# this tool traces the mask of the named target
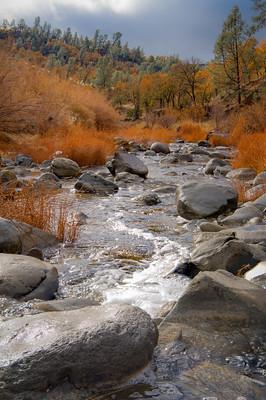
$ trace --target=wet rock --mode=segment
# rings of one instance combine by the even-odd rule
[[[205,155],[209,156],[210,155],[208,150],[205,149],[200,147],[194,147],[196,148],[192,148],[190,151],[190,154],[195,155]]]
[[[177,188],[177,209],[180,216],[187,219],[192,219],[203,218],[217,215],[227,210],[234,210],[237,206],[237,194],[233,186],[226,184],[218,184],[211,181],[201,181],[197,182],[193,181],[185,184]]]
[[[180,378],[179,389],[183,394],[182,398],[187,399],[226,400],[233,399],[238,400],[259,399],[265,397],[264,392],[265,394],[264,388],[255,381],[244,375],[240,375],[231,368],[230,367],[208,362],[203,362],[184,372]]]
[[[3,253],[21,253],[22,249],[22,242],[20,236],[16,227],[11,221],[1,218],[0,219],[0,252]]]
[[[77,212],[74,217],[75,219],[75,223],[76,221],[77,225],[86,225],[88,221],[88,217],[85,213],[81,212]]]
[[[125,186],[132,184],[139,184],[144,182],[144,178],[141,177],[137,175],[125,172],[120,172],[119,174],[118,172],[115,178],[115,181],[118,185],[122,187]]]
[[[16,165],[22,166],[25,167],[31,167],[33,162],[31,156],[26,155],[22,154],[18,154],[20,155],[17,155],[15,161]]]
[[[253,218],[257,218],[263,219],[263,212],[261,211],[256,207],[252,205],[246,205],[242,207],[235,210],[233,214],[221,220],[222,225],[239,225],[247,223],[247,222]]]
[[[264,274],[262,274],[255,277],[251,279],[251,282],[257,285],[265,290],[266,288],[266,273]]]
[[[258,198],[253,202],[252,203],[253,205],[262,211],[266,208],[266,194],[264,194]]]
[[[114,183],[110,181],[105,179],[99,175],[94,174],[89,172],[86,172],[80,176],[74,187],[77,192],[94,194],[103,195],[113,194],[118,191],[118,186]]]
[[[34,185],[35,187],[40,189],[55,190],[60,189],[62,186],[62,182],[61,184],[60,180],[55,174],[47,172],[47,173],[42,174],[34,183]]]
[[[254,169],[250,168],[238,168],[240,169],[235,169],[231,171],[227,174],[227,178],[235,180],[241,180],[245,181],[252,180],[256,177],[256,172]]]
[[[260,184],[266,185],[266,171],[262,171],[264,172],[259,173],[256,177],[253,182],[253,185],[262,185]]]
[[[191,255],[191,261],[200,271],[215,271],[219,269],[223,269],[236,274],[246,265],[254,266],[260,261],[254,253],[254,249],[244,242],[237,239],[236,240],[234,235],[228,236],[216,236],[213,238],[205,241],[198,245],[193,251]]]
[[[40,167],[43,168],[50,168],[52,163],[52,160],[45,160],[41,163]]]
[[[59,157],[60,158],[56,158],[52,161],[51,168],[52,172],[57,176],[60,178],[71,177],[77,177],[81,172],[79,165],[76,162],[72,160],[67,158]]]
[[[166,344],[178,339],[181,335],[183,341],[187,344],[204,350],[206,356],[209,351],[212,357],[225,357],[250,351],[251,343],[255,340],[258,347],[262,342],[266,332],[265,328],[266,324],[266,311],[265,307],[266,297],[266,291],[242,278],[237,277],[226,271],[218,271],[214,272],[201,272],[195,277],[175,306],[159,327],[160,337],[160,343]]]
[[[247,280],[251,281],[258,276],[266,274],[266,261],[263,261],[259,263],[247,272],[246,272],[244,276]]]
[[[153,350],[157,343],[157,329],[150,316],[140,309],[126,305],[119,306],[89,307],[73,311],[49,312],[15,319],[4,322],[1,326],[0,341],[1,358],[0,363],[0,376],[2,395],[12,397],[29,391],[33,393],[47,390],[51,386],[61,385],[66,380],[77,387],[92,387],[96,385],[112,384],[126,379],[147,365],[152,356]]]
[[[213,173],[213,174],[215,177],[226,176],[232,169],[233,168],[229,165],[225,166],[222,166],[224,167],[220,166],[216,167]]]
[[[20,255],[8,254],[0,254],[0,295],[15,298],[19,298],[24,300],[28,300],[36,298],[44,300],[48,300],[54,298],[54,295],[58,288],[58,276],[56,268],[55,268],[44,262],[32,257]]]
[[[0,252],[5,253],[22,253],[27,254],[32,248],[36,247],[42,249],[58,244],[58,240],[51,234],[43,231],[30,225],[16,221],[9,220],[0,218]]]
[[[153,192],[160,194],[171,194],[176,192],[177,188],[175,185],[171,186],[172,185],[168,185],[166,186],[162,186],[153,190]]]
[[[156,152],[152,150],[149,150],[145,151],[144,155],[147,156],[155,156],[156,154]]]
[[[228,162],[218,158],[212,158],[207,164],[204,170],[205,174],[209,174],[210,175],[214,174],[214,170],[215,171],[217,167],[223,167],[228,166]]]
[[[208,147],[206,148],[211,147],[210,143],[207,141],[209,140],[202,140],[198,142],[198,146],[201,147]]]
[[[15,184],[16,186],[17,181],[17,177],[14,171],[6,169],[0,171],[0,184],[4,185],[9,184]]]
[[[114,176],[121,172],[126,172],[128,173],[137,175],[143,178],[146,178],[148,174],[148,169],[146,165],[138,158],[135,155],[120,151],[116,153],[114,159],[107,163],[107,167],[112,174]]]
[[[200,223],[199,227],[202,232],[218,232],[223,230],[223,227],[217,224],[208,222],[203,222],[201,223]]]
[[[178,160],[181,162],[193,162],[193,156],[191,154],[187,154],[183,153],[182,155],[181,152],[178,156]]]
[[[212,158],[227,159],[229,156],[230,155],[226,152],[220,151],[214,151],[209,153]]]
[[[91,306],[99,306],[101,302],[88,298],[67,298],[69,299],[55,300],[35,303],[33,307],[38,310],[42,312],[57,312],[75,310]]]
[[[161,201],[159,197],[156,193],[148,193],[140,198],[141,202],[148,206],[158,205]]]
[[[168,144],[159,142],[156,142],[151,145],[150,150],[154,151],[156,153],[168,154],[170,153],[170,149]]]
[[[234,236],[235,238],[250,244],[257,244],[265,242],[266,244],[266,225],[262,224],[249,224],[251,225],[246,225],[239,227],[224,228],[222,231],[216,233],[216,237]],[[206,231],[199,236],[196,243],[200,243],[203,241],[208,241],[214,237]],[[204,235],[204,237],[201,236]]]
[[[43,254],[42,250],[36,247],[35,247],[31,249],[30,249],[28,253],[25,255],[36,258],[40,260],[43,260]]]

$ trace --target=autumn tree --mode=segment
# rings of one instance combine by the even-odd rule
[[[220,82],[223,82],[225,89],[232,89],[236,93],[238,104],[242,104],[243,84],[245,72],[243,67],[246,54],[246,45],[249,36],[247,27],[242,18],[240,10],[238,6],[235,6],[224,23],[222,31],[216,42],[215,51],[216,60],[222,67],[223,73],[220,77]]]

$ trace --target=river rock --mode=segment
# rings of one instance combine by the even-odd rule
[[[233,186],[228,184],[220,184],[209,181],[193,181],[183,184],[177,188],[177,209],[180,216],[187,219],[191,219],[204,218],[217,215],[227,210],[234,210],[237,206],[237,193]]]
[[[22,255],[6,254],[0,254],[0,295],[4,296],[26,300],[36,299],[49,300],[55,297],[54,295],[58,288],[58,274],[56,268],[47,263],[32,257]]]
[[[68,298],[66,299],[54,300],[42,302],[35,303],[33,307],[38,310],[42,312],[54,312],[67,311],[79,309],[91,306],[99,306],[101,302],[88,298]]]
[[[118,191],[118,186],[114,183],[110,181],[105,179],[99,175],[94,174],[89,172],[86,172],[80,176],[74,187],[77,192],[94,194],[103,195],[113,194]]]
[[[193,156],[191,154],[181,153],[178,156],[179,163],[180,162],[193,162]]]
[[[257,217],[261,219],[262,221],[263,217],[263,212],[253,205],[246,205],[239,208],[235,210],[233,214],[221,220],[222,225],[239,225],[244,224],[251,220],[252,219]]]
[[[228,162],[225,161],[221,159],[217,158],[212,158],[207,164],[204,170],[205,174],[210,175],[214,174],[214,170],[215,171],[217,167],[223,167],[228,166]]]
[[[246,181],[253,180],[256,176],[256,172],[254,169],[250,168],[238,168],[240,169],[235,169],[231,171],[227,174],[227,178],[235,180],[239,180]]]
[[[113,159],[107,163],[107,167],[114,177],[117,173],[124,172],[128,172],[128,173],[137,175],[143,178],[146,178],[148,174],[148,169],[146,165],[138,158],[134,155],[129,153],[120,151],[115,154],[114,159]]]
[[[170,153],[170,149],[168,144],[159,142],[156,142],[151,145],[150,150],[155,151],[153,152],[158,153],[169,154]]]
[[[158,205],[161,201],[158,195],[159,194],[153,193],[148,193],[141,197],[140,200],[141,202],[148,206]]]
[[[71,177],[77,177],[81,172],[79,165],[76,162],[72,160],[67,158],[59,157],[60,158],[56,158],[52,161],[51,168],[52,172],[57,176],[60,178]]]
[[[203,222],[201,223],[200,223],[199,227],[202,232],[218,232],[223,230],[223,227],[217,224],[208,222]]]
[[[55,246],[58,242],[55,236],[47,232],[41,230],[32,226],[21,222],[4,219],[0,217],[0,253],[22,253],[26,254],[33,248],[38,248],[43,249],[47,247]]]
[[[264,194],[262,195],[255,200],[255,201],[250,204],[252,204],[256,207],[262,211],[266,208],[266,194]]]
[[[55,174],[47,172],[47,173],[42,174],[34,183],[34,185],[35,187],[40,189],[55,190],[60,189],[62,186],[62,182],[61,184],[60,180]]]
[[[1,324],[0,341],[0,373],[1,389],[3,398],[13,398],[17,395],[28,391],[33,392],[46,392],[50,386],[57,386],[67,381],[79,388],[116,383],[126,379],[147,365],[151,359],[158,337],[157,328],[148,314],[138,308],[127,305],[108,305],[101,307],[89,307],[73,311],[49,312],[10,320]]]
[[[260,184],[266,185],[266,171],[262,171],[264,172],[259,173],[256,177],[253,182],[253,185],[262,185]]]
[[[159,327],[160,337],[160,341],[165,345],[181,337],[184,342],[191,345],[204,350],[208,355],[208,350],[213,355],[219,355],[224,358],[233,354],[238,355],[243,352],[249,352],[252,345],[252,341],[256,340],[256,343],[262,342],[266,332],[266,291],[242,278],[237,277],[226,271],[217,271],[215,272],[201,272],[194,278],[175,306]]]
[[[198,146],[201,147],[207,147],[205,148],[211,147],[210,142],[209,144],[208,140],[202,140],[198,142]]]
[[[249,190],[246,191],[246,198],[250,200],[255,199],[266,193],[266,184],[262,184],[251,187]]]
[[[246,279],[250,281],[253,281],[253,279],[261,275],[266,275],[266,261],[263,261],[259,263],[254,267],[244,274],[245,278]]]
[[[155,156],[156,154],[156,152],[152,150],[146,150],[144,154],[146,156]]]
[[[236,274],[243,267],[247,265],[255,266],[260,260],[255,257],[254,250],[248,244],[235,238],[234,235],[228,236],[222,235],[218,235],[213,238],[205,241],[198,245],[193,251],[191,255],[191,261],[200,271],[214,271],[219,269],[223,269]]]
[[[15,161],[16,165],[26,167],[31,167],[33,163],[32,157],[28,155],[23,154],[19,154],[18,156],[17,154]]]
[[[144,178],[141,177],[137,175],[125,172],[120,172],[119,174],[118,172],[115,178],[115,181],[119,186],[124,187],[131,184],[139,184],[144,182]]]

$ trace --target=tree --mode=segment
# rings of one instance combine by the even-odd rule
[[[223,78],[226,86],[233,89],[236,92],[238,104],[241,104],[242,100],[243,71],[242,67],[245,50],[245,44],[249,36],[247,27],[243,20],[238,6],[235,6],[224,23],[222,32],[218,38],[216,43],[215,50],[216,61],[222,64],[224,74]]]
[[[110,87],[112,82],[113,66],[112,60],[107,56],[105,56],[100,59],[97,64],[96,75],[95,81],[95,85],[100,88],[105,89]]]
[[[254,32],[255,32],[265,27],[266,25],[266,1],[264,0],[252,0],[253,2],[253,9],[255,10],[256,14],[253,18],[253,25],[252,27]]]

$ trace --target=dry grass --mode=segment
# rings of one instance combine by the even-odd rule
[[[266,170],[266,130],[265,132],[250,134],[243,134],[239,139],[237,146],[238,151],[236,156],[232,164],[234,168],[238,168],[245,167],[254,168],[258,172]]]
[[[167,143],[173,142],[178,136],[177,132],[172,131],[165,128],[144,128],[140,125],[135,125],[119,132],[119,135],[117,135],[129,140],[134,140],[145,143],[150,143],[156,141]]]
[[[36,191],[33,187],[27,186],[21,190],[0,188],[0,217],[10,219],[12,219],[26,223],[50,233],[54,234],[59,240],[67,242],[73,242],[77,236],[77,226],[71,213],[71,201],[57,197],[57,193],[54,191],[40,190]]]
[[[194,142],[200,141],[201,140],[205,140],[207,135],[207,131],[202,124],[193,122],[191,121],[186,121],[188,122],[183,122],[178,132],[178,137],[179,137],[187,141]]]

